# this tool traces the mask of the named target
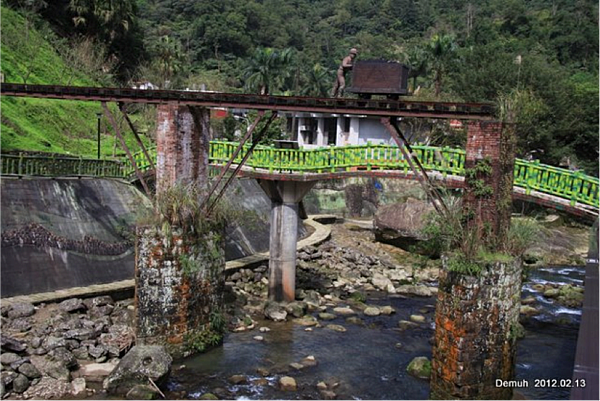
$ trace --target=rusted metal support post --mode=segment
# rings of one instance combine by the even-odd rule
[[[113,127],[115,133],[119,139],[122,147],[125,151],[136,173],[136,175],[140,181],[147,195],[147,196],[151,197],[152,195],[142,173],[139,169],[136,162],[127,145],[121,133],[117,123],[114,117],[108,108],[105,102],[101,102],[105,114]]]

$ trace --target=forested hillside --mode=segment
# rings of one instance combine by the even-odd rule
[[[188,0],[60,0],[49,2],[38,0],[5,0],[11,7],[43,18],[60,37],[78,44],[85,40],[102,47],[104,71],[126,86],[136,81],[149,81],[163,88],[198,88],[204,84],[208,89],[259,93],[267,88],[270,93],[327,96],[338,64],[351,46],[359,49],[359,59],[382,59],[402,61],[411,67],[411,89],[418,98],[464,101],[496,101],[500,98],[520,99],[518,125],[519,157],[535,157],[554,166],[566,161],[590,174],[598,175],[598,3],[591,0]],[[443,125],[438,124],[437,141],[448,143]]]

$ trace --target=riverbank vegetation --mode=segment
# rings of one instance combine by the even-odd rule
[[[408,0],[288,0],[211,1],[205,0],[121,0],[117,1],[87,0],[32,1],[3,0],[2,71],[5,81],[73,85],[133,85],[148,81],[161,88],[264,93],[294,95],[325,96],[332,85],[338,63],[351,46],[359,48],[359,59],[381,59],[402,61],[411,67],[410,89],[417,98],[425,100],[492,101],[517,89],[528,94],[530,108],[527,119],[518,125],[518,156],[535,158],[552,165],[561,164],[583,169],[587,174],[598,175],[598,4],[590,0],[493,0],[418,1]],[[65,151],[89,155],[94,153],[93,140],[74,148],[56,138],[48,144],[27,138],[52,126],[49,116],[31,126],[19,120],[12,102],[3,99],[2,148]],[[79,136],[90,139],[95,130],[94,111],[85,110],[52,114],[60,121],[57,132],[68,130],[74,118],[81,120],[71,142],[78,143]],[[455,135],[442,123],[435,125],[434,141],[447,145]],[[8,7],[19,12],[20,35],[7,34],[16,18]],[[36,39],[42,41],[40,54],[27,55]],[[41,69],[65,66],[64,73],[44,74]],[[138,123],[142,131],[153,130],[145,122],[151,114],[146,114]],[[28,46],[13,46],[10,42],[23,40]],[[102,154],[112,154],[105,143]],[[44,53],[54,53],[52,60]],[[86,76],[71,71],[84,71]]]

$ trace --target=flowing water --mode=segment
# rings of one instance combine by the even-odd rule
[[[391,305],[397,312],[389,316],[370,317],[359,314],[364,321],[364,326],[346,322],[345,317],[339,316],[334,320],[320,323],[343,325],[348,331],[339,333],[323,327],[307,331],[305,327],[290,322],[280,323],[260,321],[257,327],[270,327],[268,332],[253,331],[227,334],[224,345],[204,354],[176,362],[168,388],[174,396],[185,390],[187,398],[199,398],[206,393],[213,393],[221,398],[236,399],[322,399],[322,395],[317,389],[317,383],[324,381],[339,399],[428,399],[429,382],[407,375],[406,366],[416,356],[431,356],[431,339],[434,333],[434,298],[408,298],[397,296],[368,298],[367,304]],[[534,295],[544,312],[525,321],[526,337],[518,342],[516,379],[528,379],[530,387],[517,390],[527,399],[569,399],[569,389],[533,388],[534,379],[547,378],[569,379],[572,375],[581,310],[560,307],[531,290],[531,284],[543,282],[583,283],[583,268],[546,268],[535,272],[524,286],[523,295]],[[411,314],[422,314],[426,320],[417,327],[402,331],[398,329],[398,320],[408,320]],[[279,378],[287,375],[294,377],[298,385],[298,392],[280,392],[277,383]],[[289,367],[291,363],[298,362],[310,355],[314,356],[318,365],[299,370]],[[245,375],[248,382],[233,385],[228,379],[233,375]],[[262,335],[262,341],[255,338]]]

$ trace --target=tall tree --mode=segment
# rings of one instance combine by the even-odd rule
[[[280,89],[284,81],[291,74],[292,49],[276,50],[272,48],[257,48],[251,58],[247,61],[247,65],[244,69],[245,87],[250,91],[264,95],[272,93]]]
[[[457,47],[454,36],[447,34],[435,34],[427,44],[425,48],[428,55],[431,70],[434,72],[435,94],[436,98],[439,98],[442,90],[442,85],[445,74],[454,62],[457,56]]]

